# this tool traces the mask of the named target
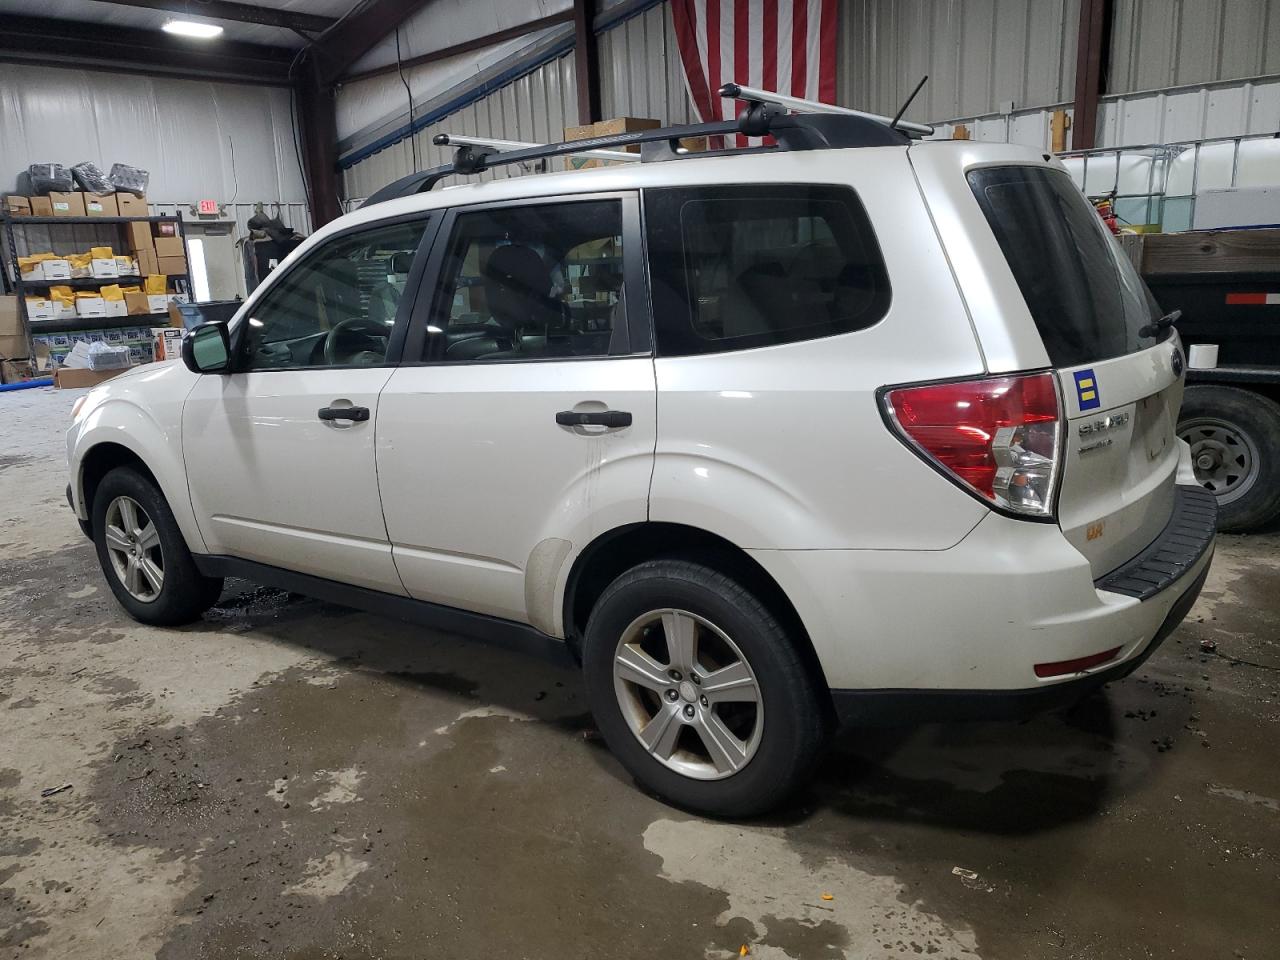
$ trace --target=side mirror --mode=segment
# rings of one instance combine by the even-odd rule
[[[182,360],[190,371],[197,373],[229,373],[231,352],[229,334],[226,322],[214,321],[200,324],[190,330],[182,342]]]

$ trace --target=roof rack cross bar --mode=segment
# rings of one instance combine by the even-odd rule
[[[739,99],[751,102],[776,105],[783,108],[805,114],[836,114],[860,117],[904,130],[919,137],[932,135],[935,131],[932,126],[912,122],[893,118],[826,103],[804,99],[735,83],[724,83],[719,90],[720,96],[727,99]]]
[[[753,137],[773,136],[777,146],[750,148],[751,152],[820,150],[838,148],[907,145],[911,140],[903,130],[893,128],[886,118],[828,105],[821,113],[786,113],[784,105],[751,100],[737,119],[650,129],[551,144],[537,144],[499,151],[493,141],[478,137],[451,138],[443,134],[434,139],[439,145],[459,145],[453,162],[422,172],[415,172],[376,191],[365,201],[364,206],[431,190],[441,180],[453,174],[476,174],[506,164],[522,164],[551,157],[612,152],[618,148],[640,144],[642,162],[708,155],[679,147],[682,140],[740,134]],[[754,93],[753,89],[726,85],[739,93]],[[636,155],[624,154],[629,161]]]
[[[535,148],[546,148],[546,144],[524,141],[518,141],[449,133],[441,133],[433,137],[433,143],[439,146],[471,146],[476,147],[487,146],[502,151]],[[628,162],[639,162],[641,155],[624,151],[610,150],[583,150],[576,154],[594,158]]]

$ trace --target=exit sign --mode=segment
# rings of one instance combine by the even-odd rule
[[[211,199],[198,201],[198,213],[201,215],[216,215],[218,212],[218,205],[216,201]]]

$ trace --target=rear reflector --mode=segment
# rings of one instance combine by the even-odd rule
[[[1015,514],[1046,518],[1052,516],[1059,457],[1059,407],[1054,374],[1044,373],[893,388],[883,396],[889,418],[904,440],[966,489],[986,501]]]
[[[1112,649],[1084,657],[1063,661],[1038,664],[1034,665],[1034,671],[1037,677],[1046,678],[1079,673],[1112,660],[1120,653],[1121,647],[1117,647]]]
[[[1227,305],[1280,305],[1280,293],[1230,293],[1226,294],[1225,301]]]

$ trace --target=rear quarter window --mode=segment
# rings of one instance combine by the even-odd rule
[[[1155,339],[1140,337],[1139,330],[1161,314],[1137,271],[1109,234],[1097,213],[1064,171],[1034,166],[998,166],[970,171],[966,177],[1020,288],[1053,366],[1070,367],[1128,354],[1155,344]]]
[[[848,333],[871,326],[886,314],[890,300],[890,290],[884,262],[867,216],[856,194],[847,187],[796,185],[646,189],[644,203],[658,354],[672,356],[737,350]]]

